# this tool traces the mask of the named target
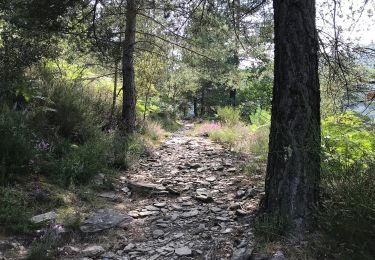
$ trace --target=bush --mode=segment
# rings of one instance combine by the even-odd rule
[[[374,232],[375,228],[375,163],[367,168],[364,172],[355,171],[342,173],[340,178],[333,176],[341,173],[335,172],[334,175],[324,172],[323,186],[324,196],[319,222],[321,228],[327,236],[327,238],[333,252],[343,257],[349,254],[351,259],[373,259],[375,252],[373,245],[375,238]]]
[[[87,184],[91,178],[107,166],[109,162],[108,159],[110,155],[111,144],[108,139],[101,135],[97,135],[97,138],[93,138],[81,145],[71,144],[67,152],[60,157],[55,154],[50,155],[45,162],[42,162],[41,171],[57,183],[65,184],[63,185],[68,186],[71,184]]]
[[[32,135],[27,125],[20,112],[10,111],[5,108],[0,113],[0,163],[0,185],[8,182],[14,179],[19,174],[28,172],[30,164],[33,158],[32,139]]]
[[[254,114],[250,114],[250,116],[249,116],[252,128],[255,129],[264,126],[270,126],[271,119],[271,115],[269,111],[258,108]]]
[[[52,224],[48,229],[44,230],[40,237],[33,241],[28,255],[26,259],[29,260],[49,260],[56,259],[57,247],[62,245],[62,240],[60,235],[57,229],[62,228],[58,225]]]
[[[268,154],[269,134],[269,125],[264,125],[262,126],[252,130],[252,135],[250,139],[249,140],[248,151],[252,154],[257,156],[262,160],[265,162],[267,159]]]
[[[176,120],[176,116],[170,113],[163,112],[160,112],[156,113],[152,113],[149,118],[153,121],[156,122],[158,122],[162,127],[162,128],[169,132],[174,132],[181,128],[181,126]]]
[[[338,116],[329,117],[321,123],[323,127],[322,144],[323,155],[322,168],[322,182],[323,194],[322,209],[319,216],[319,220],[320,226],[326,236],[327,242],[330,246],[330,251],[338,258],[342,258],[347,257],[351,259],[372,259],[375,255],[375,251],[373,247],[375,224],[375,162],[374,158],[375,150],[374,129],[372,123],[364,118],[356,116],[354,113],[345,113]]]
[[[225,127],[223,128],[209,133],[209,137],[214,140],[229,146],[229,149],[232,149],[235,144],[236,140],[237,140],[240,138],[234,128],[231,128]]]
[[[127,169],[132,161],[136,159],[140,156],[146,153],[146,147],[144,143],[140,137],[136,134],[128,137],[122,137],[119,133],[115,133],[112,138],[111,157],[111,165],[117,168],[122,169]]]
[[[218,119],[224,124],[229,126],[233,126],[239,123],[240,121],[240,111],[232,107],[219,107],[217,113]]]
[[[31,209],[28,204],[28,199],[25,193],[19,190],[7,187],[0,187],[0,226],[5,228],[5,231],[13,233],[29,233],[33,226],[29,219],[32,215]]]
[[[166,136],[166,132],[165,131],[162,127],[160,123],[153,121],[147,121],[143,123],[145,124],[144,125],[142,130],[142,134],[154,142],[160,141],[162,139]]]
[[[44,128],[40,129],[42,133],[49,134],[57,132],[61,136],[77,143],[82,143],[94,136],[95,132],[103,122],[108,114],[106,110],[103,106],[110,107],[106,100],[102,100],[100,96],[92,89],[81,86],[68,81],[56,80],[38,85],[38,89],[43,97],[43,102],[39,102],[33,104],[33,116],[32,120],[37,123],[43,123]],[[38,129],[38,124],[34,126]],[[38,101],[34,99],[34,102]]]
[[[223,128],[223,126],[217,123],[213,122],[212,123],[204,122],[204,123],[197,125],[193,131],[192,131],[194,135],[202,136],[207,135],[207,136],[211,133],[215,131],[219,130]]]
[[[375,124],[350,112],[335,116],[329,117],[322,122],[322,147],[324,154],[323,167],[329,172],[334,173],[336,172],[341,173],[346,171],[350,172],[354,170],[363,170],[368,167],[367,162],[375,161]]]

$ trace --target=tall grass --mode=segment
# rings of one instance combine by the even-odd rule
[[[253,125],[246,125],[240,121],[240,116],[239,111],[231,107],[218,108],[218,117],[221,123],[205,122],[196,126],[193,132],[197,135],[207,135],[213,140],[222,144],[232,151],[251,154],[264,162],[267,159],[268,147],[269,123],[270,117],[268,112],[260,110],[253,116]]]

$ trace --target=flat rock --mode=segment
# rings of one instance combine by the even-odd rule
[[[153,231],[153,237],[158,238],[164,236],[164,231],[159,229],[157,229]]]
[[[151,211],[157,211],[161,210],[157,207],[155,206],[149,205],[145,207],[146,210]]]
[[[247,215],[249,213],[241,209],[237,209],[236,211],[236,215],[241,216]]]
[[[128,215],[122,214],[112,209],[101,209],[91,214],[87,219],[83,221],[83,223],[80,227],[81,231],[87,233],[91,233],[100,231],[115,227],[121,225],[125,223],[131,223],[134,219]]]
[[[128,252],[132,250],[136,247],[136,245],[132,243],[129,243],[124,249],[125,252]]]
[[[211,207],[210,209],[211,211],[216,213],[217,212],[223,211],[222,210],[222,209],[218,207]]]
[[[206,180],[206,181],[211,182],[215,181],[216,179],[216,177],[212,176],[211,177],[207,177]]]
[[[196,216],[199,214],[198,210],[192,210],[190,211],[184,212],[184,213],[180,215],[184,218],[188,218]]]
[[[202,194],[197,194],[194,198],[199,201],[205,202],[206,203],[210,203],[214,201],[212,197],[210,196],[209,196]]]
[[[121,200],[121,198],[113,192],[105,192],[98,194],[99,197],[108,199],[114,201]]]
[[[128,181],[127,185],[130,190],[147,193],[151,193],[157,191],[155,192],[161,191],[165,191],[165,187],[161,185],[151,183],[139,182]]]
[[[105,250],[102,246],[94,245],[92,246],[90,246],[82,250],[82,254],[85,256],[91,257],[100,255],[101,254],[105,252]]]
[[[128,215],[134,218],[136,218],[140,217],[140,215],[138,211],[130,211],[129,210]]]
[[[232,260],[247,260],[251,258],[253,252],[253,248],[249,247],[242,247],[235,250],[234,251],[232,256]]]
[[[149,211],[145,210],[147,211],[142,211],[138,213],[140,217],[144,217],[151,216],[151,215],[158,214],[158,212],[154,211]]]
[[[225,222],[229,221],[229,218],[225,217],[216,217],[216,219],[220,221]]]
[[[272,256],[271,260],[284,260],[286,259],[282,251],[280,250],[276,251],[276,253]]]
[[[181,248],[176,248],[175,251],[176,255],[181,256],[190,256],[192,254],[192,250],[188,247],[179,247]]]
[[[57,215],[54,211],[52,211],[42,214],[34,216],[30,219],[33,223],[40,223],[45,221],[54,220],[56,219]]]
[[[160,202],[162,203],[155,203],[154,206],[160,208],[162,208],[166,206],[166,203]]]

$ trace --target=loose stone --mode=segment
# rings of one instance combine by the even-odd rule
[[[182,247],[175,249],[175,251],[176,255],[181,256],[190,256],[192,254],[192,250],[190,248],[186,247]]]

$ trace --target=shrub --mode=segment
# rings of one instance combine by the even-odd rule
[[[331,253],[336,254],[340,258],[349,256],[350,259],[373,259],[375,251],[372,245],[375,238],[373,231],[375,227],[375,149],[374,130],[373,123],[365,118],[358,116],[351,112],[335,116],[331,116],[325,119],[322,123],[322,150],[323,154],[322,167],[322,185],[324,197],[322,203],[322,210],[320,211],[319,220],[320,226],[326,236]]]
[[[151,120],[144,122],[144,125],[142,130],[142,134],[147,138],[148,138],[154,142],[160,141],[162,139],[166,136],[166,132],[165,131],[162,127],[160,123],[153,121],[149,121]]]
[[[254,130],[250,131],[252,132],[252,136],[249,140],[248,151],[252,154],[257,156],[261,159],[265,161],[267,160],[268,153],[269,135],[269,125],[264,125],[260,127],[259,127]]]
[[[26,259],[29,260],[49,260],[56,259],[57,247],[62,245],[62,240],[58,230],[62,227],[56,224],[52,224],[48,229],[41,231],[43,232],[40,237],[33,241],[28,255]]]
[[[27,125],[20,112],[10,111],[7,109],[3,109],[0,113],[0,163],[0,185],[10,181],[16,177],[16,175],[27,172],[33,157],[32,140],[32,135]]]
[[[373,123],[366,119],[355,115],[352,111],[338,116],[332,116],[325,119],[322,123],[322,146],[324,159],[323,162],[323,166],[330,174],[349,172],[356,170],[366,169],[368,166],[367,162],[375,161],[375,127]]]
[[[323,171],[323,183],[324,199],[322,203],[322,209],[319,216],[319,223],[321,228],[326,235],[332,251],[342,257],[349,255],[351,259],[372,259],[375,255],[375,250],[373,246],[375,225],[375,162],[364,171],[338,172],[339,168],[335,173]]]
[[[240,111],[232,107],[219,107],[217,113],[218,119],[224,124],[229,126],[233,126],[239,123],[240,121]]]
[[[126,137],[123,136],[116,132],[112,137],[111,156],[111,166],[121,169],[127,169],[132,161],[136,159],[140,156],[146,153],[146,148],[144,143],[142,139],[136,134]]]
[[[50,102],[48,105],[49,109],[45,110],[41,116],[46,116],[47,124],[62,137],[68,138],[72,141],[82,143],[94,136],[97,128],[104,120],[104,115],[102,114],[109,115],[102,110],[106,110],[102,107],[107,103],[95,94],[93,89],[83,89],[83,86],[77,85],[70,82],[58,81],[56,82],[51,82],[49,87],[46,89],[47,86],[40,86],[43,93]]]
[[[230,150],[233,147],[236,141],[239,137],[234,129],[235,128],[231,128],[225,127],[219,130],[213,131],[210,134],[209,132],[209,137],[215,141],[217,141],[229,146]]]
[[[176,116],[170,113],[163,112],[160,112],[156,113],[152,113],[149,118],[153,121],[160,123],[160,124],[162,127],[164,129],[169,132],[174,132],[181,128],[181,126],[176,120]]]
[[[193,131],[193,135],[194,134],[199,136],[208,135],[213,132],[219,130],[223,128],[223,126],[217,123],[213,122],[204,122],[204,123],[197,125]]]
[[[269,111],[258,108],[254,114],[250,114],[250,116],[249,116],[252,128],[256,129],[256,128],[264,126],[269,126],[271,121],[271,115]]]
[[[7,187],[0,187],[0,226],[4,227],[6,232],[17,233],[29,233],[33,226],[30,220],[32,213],[30,207],[28,207],[28,199],[25,193],[19,190],[13,188]]]
[[[87,184],[91,178],[108,165],[108,160],[110,153],[111,145],[109,140],[102,134],[98,134],[97,138],[93,138],[81,145],[69,144],[69,148],[62,148],[66,153],[61,155],[61,157],[53,150],[54,154],[48,155],[45,161],[41,162],[41,172],[47,175],[54,181],[68,186],[71,184]],[[57,146],[57,150],[62,149]],[[63,143],[64,147],[67,143]]]

